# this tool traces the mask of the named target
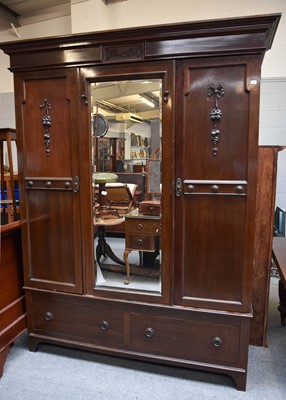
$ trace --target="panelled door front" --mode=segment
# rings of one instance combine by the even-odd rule
[[[175,270],[175,303],[180,305],[222,310],[250,312],[250,295],[254,217],[255,212],[256,169],[258,123],[256,115],[258,114],[259,82],[259,60],[251,56],[204,60],[191,60],[179,62],[177,66],[176,133],[176,161]]]
[[[17,135],[19,154],[19,170],[21,174],[22,189],[21,194],[21,215],[23,231],[25,278],[25,284],[32,287],[42,288],[77,293],[82,293],[80,230],[79,167],[79,127],[78,108],[79,97],[77,85],[77,71],[72,69],[17,74],[15,81],[18,107],[22,111],[17,116]]]

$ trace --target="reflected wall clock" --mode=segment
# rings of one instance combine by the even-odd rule
[[[94,114],[93,117],[93,134],[98,138],[105,136],[105,135],[108,131],[109,125],[107,119],[101,114]]]

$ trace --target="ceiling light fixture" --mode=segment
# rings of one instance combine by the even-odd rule
[[[147,99],[144,97],[140,96],[140,100],[144,103],[148,105],[153,108],[155,107],[155,104],[151,101]]]

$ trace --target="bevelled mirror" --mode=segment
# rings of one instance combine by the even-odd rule
[[[94,241],[95,289],[123,290],[143,293],[162,294],[161,274],[161,233],[162,229],[161,216],[161,187],[162,153],[161,149],[162,131],[161,117],[162,113],[162,80],[158,79],[138,80],[96,81],[91,83],[91,105],[92,178]],[[102,136],[97,132],[99,119],[95,116],[100,116],[105,123],[106,130]]]

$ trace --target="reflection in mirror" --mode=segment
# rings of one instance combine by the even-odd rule
[[[162,290],[161,277],[161,177],[161,148],[162,126],[161,121],[162,107],[162,83],[161,79],[141,80],[91,82],[91,120],[93,211],[94,237],[95,289],[109,288],[114,290],[155,293],[160,294]],[[99,115],[106,123],[102,131],[106,130],[103,135],[98,132]]]

